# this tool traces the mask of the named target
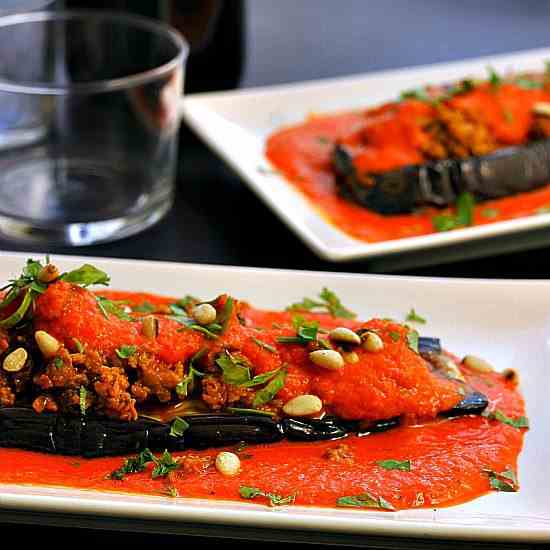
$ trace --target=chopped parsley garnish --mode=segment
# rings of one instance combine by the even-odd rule
[[[277,369],[251,377],[251,371],[252,365],[246,357],[238,353],[232,354],[227,351],[216,359],[216,364],[222,369],[224,381],[229,384],[245,387],[252,387],[264,384],[270,381],[279,373],[280,369]]]
[[[166,449],[160,458],[155,457],[149,449],[146,449],[136,456],[128,458],[119,469],[112,471],[107,477],[110,479],[123,480],[125,475],[141,472],[145,470],[147,465],[152,462],[154,465],[151,476],[154,480],[159,477],[164,477],[179,467],[179,464]]]
[[[195,363],[199,360],[209,351],[206,347],[201,349],[190,359],[189,364],[189,369],[188,373],[184,377],[177,385],[175,389],[178,396],[183,397],[187,397],[193,390],[195,381],[195,377],[201,377],[205,374],[199,371],[195,367]]]
[[[87,397],[87,391],[85,387],[81,385],[79,392],[79,403],[81,415],[84,416],[86,415],[86,411],[87,405],[86,401]]]
[[[84,287],[95,285],[103,285],[108,286],[110,282],[110,278],[106,273],[90,264],[85,264],[77,269],[60,275],[60,279],[70,283],[77,284]]]
[[[338,498],[336,502],[337,506],[348,507],[377,508],[378,509],[395,510],[394,506],[382,497],[372,495],[371,493],[365,492],[365,493],[353,496],[346,496]]]
[[[194,319],[188,316],[186,311],[176,304],[171,304],[170,309],[173,315],[169,315],[169,319],[173,320],[187,328],[203,333],[207,338],[213,340],[218,338],[218,334],[223,331],[223,327],[218,323],[214,323],[204,326],[199,325]]]
[[[392,341],[397,342],[400,340],[401,336],[399,332],[395,331],[390,331],[389,334]]]
[[[98,306],[104,317],[108,318],[110,314],[122,320],[131,321],[132,319],[121,306],[123,303],[119,301],[112,301],[104,297],[100,296],[95,296]]]
[[[227,298],[222,311],[218,316],[218,322],[221,326],[220,333],[224,334],[227,329],[233,310],[234,303],[233,298],[229,296]]]
[[[277,373],[265,387],[257,392],[253,401],[253,406],[256,408],[270,402],[284,386],[286,378],[287,372],[286,368],[281,368]]]
[[[287,307],[287,311],[307,312],[322,311],[330,313],[333,317],[337,317],[349,319],[354,319],[357,315],[343,306],[340,300],[334,292],[325,287],[319,295],[320,301],[311,299],[306,297],[300,302],[294,303]]]
[[[125,475],[132,474],[144,471],[148,463],[153,461],[155,458],[151,451],[147,448],[137,455],[137,456],[126,459],[121,467],[115,470],[108,475],[108,479],[123,480]]]
[[[524,77],[519,77],[515,82],[517,86],[518,86],[524,89],[542,89],[544,86],[542,82],[540,82]]]
[[[235,385],[242,385],[251,380],[250,368],[253,367],[246,357],[240,354],[232,354],[226,350],[225,353],[216,359],[216,364],[222,369],[224,382]]]
[[[426,319],[418,314],[415,310],[414,308],[411,308],[406,317],[406,321],[413,322],[421,324],[426,324]]]
[[[147,301],[145,301],[140,304],[132,307],[132,311],[134,312],[141,313],[151,313],[155,312],[157,308],[154,305]]]
[[[255,487],[241,486],[239,489],[239,495],[244,499],[254,499],[258,497],[264,497],[268,499],[271,506],[276,506],[289,505],[294,503],[297,494],[293,494],[288,496],[284,496],[271,492],[267,492]]]
[[[502,81],[502,79],[494,69],[490,65],[487,69],[489,75],[488,80],[492,87],[497,88],[501,85]]]
[[[410,349],[418,354],[419,350],[418,346],[419,344],[419,335],[417,331],[415,330],[409,330],[407,334],[407,342]]]
[[[501,411],[496,408],[493,412],[485,411],[481,415],[491,420],[496,420],[504,424],[506,424],[518,429],[525,428],[529,428],[529,421],[527,417],[521,416],[515,419],[509,417]]]
[[[119,358],[123,359],[127,359],[136,353],[137,349],[137,346],[133,345],[124,345],[119,348],[115,350],[115,352]]]
[[[483,470],[489,476],[490,486],[493,490],[505,492],[516,492],[518,489],[518,482],[517,477],[515,473],[511,468],[502,472],[496,472],[492,470]]]
[[[175,498],[179,497],[179,494],[177,488],[173,486],[169,486],[166,491],[167,496],[172,497],[170,498]]]
[[[272,353],[276,353],[277,352],[276,348],[269,344],[257,338],[253,337],[253,341],[260,347]]]
[[[194,305],[198,303],[200,303],[200,299],[190,295],[185,295],[185,296],[176,302],[176,305],[180,307],[185,309]]]
[[[292,343],[305,345],[316,340],[319,328],[319,321],[306,321],[302,316],[297,315],[292,318],[293,325],[296,331],[296,336],[283,336],[277,337],[277,342],[282,343]]]
[[[410,460],[406,460],[402,461],[391,459],[376,461],[376,464],[383,468],[387,470],[391,470],[410,471],[411,469],[411,464]]]
[[[153,456],[153,461],[155,465],[152,472],[152,478],[155,479],[159,477],[165,477],[171,472],[178,468],[179,464],[166,449],[161,457],[157,458]]]
[[[84,353],[85,349],[84,345],[76,338],[73,338],[73,341],[77,350],[78,353]]]
[[[432,218],[432,223],[436,231],[441,232],[449,231],[455,229],[472,225],[474,208],[475,203],[473,195],[468,192],[463,192],[458,197],[456,205],[456,214],[444,214],[438,215]]]
[[[169,435],[173,437],[181,437],[184,433],[190,427],[189,423],[182,418],[178,416],[172,423],[170,429]]]
[[[416,89],[406,90],[400,93],[400,99],[401,101],[409,99],[415,99],[421,101],[426,101],[424,102],[430,101],[430,97],[427,92],[426,88],[418,88]]]
[[[497,209],[491,208],[486,208],[481,211],[481,215],[486,218],[491,219],[497,217],[500,213],[501,212]]]
[[[55,358],[53,362],[55,367],[55,368],[59,369],[63,368],[64,364],[62,359],[58,356],[56,357]]]

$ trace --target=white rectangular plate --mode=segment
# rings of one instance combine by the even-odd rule
[[[544,70],[544,60],[550,60],[550,48],[490,57],[479,58],[457,62],[370,73],[366,75],[242,90],[231,92],[196,94],[185,97],[183,101],[183,116],[200,137],[235,170],[258,196],[314,251],[322,258],[333,261],[347,261],[466,242],[476,239],[501,236],[550,225],[550,214],[528,217],[443,233],[372,243],[357,240],[328,223],[314,206],[287,180],[272,171],[264,152],[267,137],[279,127],[302,122],[310,113],[328,113],[337,111],[359,109],[396,99],[401,91],[432,83],[449,83],[468,76],[483,77],[487,75],[487,66],[493,66],[499,73],[511,70]]]
[[[472,539],[550,541],[550,479],[547,472],[550,461],[550,418],[546,404],[550,380],[550,282],[467,280],[355,275],[137,261],[66,257],[58,256],[53,259],[64,271],[90,261],[110,274],[113,288],[150,291],[177,296],[189,293],[207,299],[226,291],[259,307],[279,309],[306,296],[314,296],[324,285],[332,289],[363,318],[378,316],[402,319],[412,305],[429,320],[422,330],[426,335],[440,336],[448,349],[460,355],[474,353],[484,357],[500,369],[514,367],[519,371],[528,414],[532,422],[520,460],[519,470],[521,489],[518,493],[491,493],[467,504],[441,509],[408,510],[391,513],[296,506],[274,509],[252,503],[170,498],[18,485],[0,485],[0,509],[54,513],[101,515],[136,520],[155,520],[160,522],[221,524],[252,528],[291,529],[345,535],[380,535]],[[18,274],[27,255],[0,253],[0,282]]]

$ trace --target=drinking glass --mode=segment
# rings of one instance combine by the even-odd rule
[[[54,12],[41,11],[0,16],[0,232],[5,236],[34,243],[85,245],[131,235],[158,221],[172,204],[180,117],[179,108],[188,49],[184,39],[170,27],[141,17],[107,12],[80,11]],[[6,110],[2,105],[13,105],[18,98],[19,109]]]

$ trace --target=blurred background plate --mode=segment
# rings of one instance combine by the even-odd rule
[[[543,70],[545,61],[550,59],[550,48],[449,63],[370,73],[366,75],[248,89],[234,92],[219,92],[188,95],[183,101],[183,113],[187,124],[242,177],[249,187],[321,258],[331,261],[349,261],[469,243],[482,239],[495,238],[550,226],[550,213],[446,232],[374,243],[362,242],[351,237],[327,222],[311,202],[283,177],[274,172],[264,154],[266,139],[277,128],[302,121],[309,115],[364,108],[395,99],[402,90],[420,87],[428,83],[449,83],[468,76],[485,77],[488,66],[492,66],[497,72]]]

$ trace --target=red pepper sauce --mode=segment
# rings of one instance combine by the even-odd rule
[[[453,211],[425,208],[410,214],[384,216],[347,200],[339,196],[331,164],[331,153],[336,142],[351,142],[358,133],[367,138],[368,146],[362,146],[356,164],[366,171],[381,172],[407,165],[422,163],[418,148],[423,138],[419,129],[417,120],[429,115],[430,105],[417,100],[408,100],[400,103],[393,103],[363,112],[357,111],[324,116],[313,116],[301,124],[278,130],[269,137],[266,148],[266,155],[276,169],[286,177],[312,204],[328,222],[357,239],[369,242],[377,242],[434,233],[432,218],[436,215]],[[532,108],[535,102],[550,102],[550,92],[541,89],[527,90],[511,84],[503,84],[493,90],[489,84],[476,87],[473,91],[459,95],[450,100],[450,105],[479,116],[502,146],[525,143],[532,120]],[[482,225],[532,215],[550,206],[550,186],[538,190],[478,204],[474,208],[473,225]]]
[[[123,457],[88,459],[50,455],[14,449],[0,449],[0,483],[10,483],[57,486],[165,496],[175,490],[180,497],[239,500],[239,486],[250,486],[285,496],[295,493],[297,505],[335,506],[338,497],[367,493],[385,498],[395,509],[448,506],[471,500],[490,491],[488,471],[502,472],[510,469],[517,471],[517,458],[522,447],[524,430],[482,416],[473,416],[454,419],[436,420],[416,425],[407,425],[386,432],[363,437],[351,436],[339,441],[307,443],[293,443],[286,441],[268,445],[251,445],[239,451],[241,458],[241,473],[233,478],[224,477],[212,467],[194,472],[177,471],[162,479],[152,479],[150,465],[145,472],[127,475],[123,481],[108,479],[107,475],[122,465]],[[481,374],[468,369],[463,370],[469,384],[487,395],[494,407],[512,419],[524,415],[524,402],[516,387],[499,373],[493,372]],[[250,308],[243,311],[246,322],[259,327],[288,321],[289,313],[266,312]],[[390,460],[410,461],[410,471],[385,470],[376,461]],[[342,444],[347,445],[348,460],[336,461],[328,458],[327,452]],[[321,314],[310,316],[321,320],[324,327],[346,324],[357,326],[358,322],[337,320]],[[220,449],[174,453],[178,457],[193,456],[214,458]],[[130,293],[103,293],[114,299],[126,299],[130,303],[138,303],[144,296]],[[169,300],[148,295],[147,301],[165,305]]]

